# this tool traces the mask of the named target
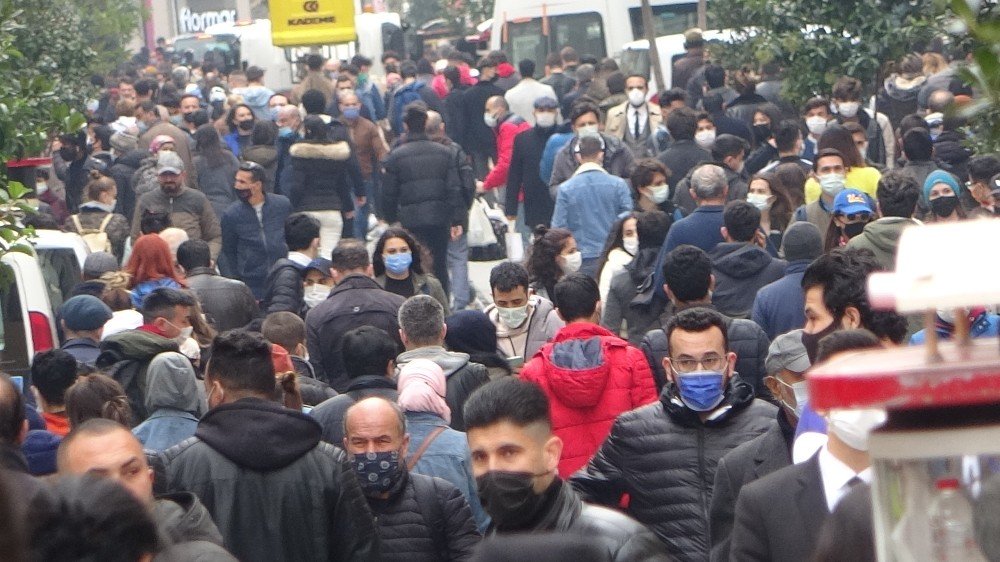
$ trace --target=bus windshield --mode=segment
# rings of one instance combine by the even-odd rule
[[[238,38],[234,35],[200,35],[177,38],[172,44],[176,53],[183,56],[187,52],[191,52],[193,56],[192,60],[197,61],[205,60],[205,55],[211,52],[213,58],[225,65],[226,70],[238,66],[238,54],[237,50]]]
[[[549,52],[557,52],[563,47],[568,45],[574,47],[578,53],[590,54],[600,58],[607,56],[604,27],[601,16],[595,12],[548,16],[548,36],[544,35],[544,29],[542,18],[526,18],[508,22],[506,37],[502,44],[502,48],[512,61],[519,61],[525,58],[543,62]]]
[[[697,2],[660,5],[652,6],[655,36],[671,35],[684,33],[687,29],[697,27]],[[634,38],[639,39],[645,37],[645,31],[642,22],[641,7],[629,8],[629,16]],[[714,29],[713,18],[708,17],[707,29]]]

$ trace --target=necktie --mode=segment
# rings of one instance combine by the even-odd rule
[[[638,111],[635,111],[634,132],[634,136],[637,140],[641,135],[640,126],[640,122],[639,115]]]
[[[865,482],[857,476],[853,476],[847,483],[847,488],[850,489],[860,484],[862,484]]]

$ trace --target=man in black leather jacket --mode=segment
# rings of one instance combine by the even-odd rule
[[[619,562],[657,562],[670,560],[663,546],[647,528],[625,515],[613,510],[583,503],[577,493],[557,476],[563,442],[552,433],[548,399],[538,386],[509,377],[505,377],[479,388],[465,404],[465,418],[474,474],[481,502],[492,521],[488,534],[553,533],[584,536],[597,541],[612,560]]]
[[[271,268],[265,282],[265,294],[261,304],[262,311],[266,314],[282,311],[292,312],[304,317],[307,310],[304,300],[304,284],[305,268],[317,257],[320,240],[319,236],[320,224],[316,219],[304,213],[296,213],[288,217],[284,224],[285,239],[289,249],[288,257],[277,260]]]
[[[215,338],[205,377],[210,411],[200,420],[195,436],[163,452],[166,488],[171,491],[191,491],[199,497],[213,516],[229,550],[242,561],[379,561],[377,536],[371,514],[345,452],[321,441],[321,428],[310,416],[286,408],[274,401],[275,379],[269,344],[258,334],[232,330]]]

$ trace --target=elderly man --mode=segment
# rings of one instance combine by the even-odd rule
[[[352,465],[375,517],[379,531],[381,560],[388,562],[436,562],[443,551],[449,553],[448,560],[459,561],[471,560],[474,549],[480,538],[468,504],[461,492],[448,481],[411,472],[410,464],[416,453],[408,457],[409,441],[403,412],[395,403],[380,397],[370,397],[357,402],[347,410],[344,420],[345,434],[342,446],[352,458]]]
[[[211,248],[213,258],[217,258],[221,248],[222,235],[219,220],[206,196],[200,191],[188,187],[186,183],[188,176],[184,162],[176,152],[160,152],[157,157],[156,172],[160,188],[147,193],[140,197],[137,203],[132,226],[132,240],[139,238],[142,218],[146,212],[158,212],[168,214],[172,225],[186,231],[190,239],[205,240]]]

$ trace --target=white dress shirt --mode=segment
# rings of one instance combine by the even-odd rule
[[[639,128],[640,134],[646,130],[646,125],[648,118],[648,111],[646,103],[637,108],[630,103],[627,104],[626,119],[626,124],[630,132],[634,135],[635,131],[635,124],[636,116],[638,113],[639,121]]]
[[[826,501],[828,508],[831,513],[839,502],[851,489],[850,481],[856,477],[870,485],[872,478],[872,471],[870,467],[857,474],[852,469],[831,454],[825,445],[820,451],[818,461]]]

